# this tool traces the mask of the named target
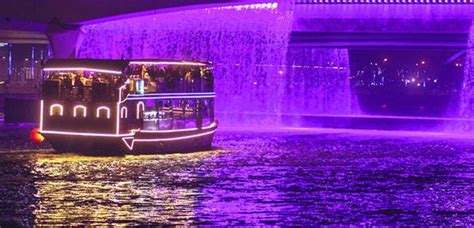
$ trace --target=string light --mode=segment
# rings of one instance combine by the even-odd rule
[[[55,107],[56,108],[59,108],[60,111],[59,112],[60,116],[63,116],[63,106],[60,104],[52,104],[50,107],[50,116],[53,116],[54,112]]]
[[[81,105],[76,105],[73,109],[73,116],[76,117],[77,115],[77,109],[82,109],[83,111],[83,117],[86,117],[87,108],[85,106]]]
[[[105,110],[106,112],[107,119],[110,119],[111,114],[110,113],[110,108],[109,108],[105,106],[101,106],[97,108],[96,115],[97,118],[100,118],[100,114],[101,110]]]

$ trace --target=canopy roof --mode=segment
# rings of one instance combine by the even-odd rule
[[[125,68],[129,65],[178,65],[201,66],[209,66],[210,63],[190,61],[178,60],[150,59],[128,60],[119,60],[97,59],[51,59],[43,66],[43,70],[48,71],[74,71],[79,70],[94,71],[98,72],[118,74],[122,73]]]

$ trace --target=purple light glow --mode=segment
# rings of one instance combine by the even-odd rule
[[[455,105],[458,109],[455,114],[463,118],[470,119],[474,118],[474,61],[474,49],[473,51],[474,43],[474,26],[471,26],[468,38],[468,45],[464,67],[464,77],[463,84],[461,90],[459,105]],[[474,124],[469,121],[464,121],[462,124],[448,125],[448,129],[451,131],[474,131]]]
[[[216,109],[238,115],[224,116],[216,116],[226,124],[243,124],[241,117],[237,114],[247,111],[268,113],[268,118],[259,118],[254,122],[245,118],[248,124],[276,124],[279,120],[278,116],[281,111],[281,104],[285,84],[284,75],[277,73],[282,70],[280,66],[285,66],[287,46],[292,19],[292,13],[285,10],[286,2],[276,4],[264,4],[239,8],[233,7],[223,7],[212,9],[202,9],[146,16],[84,26],[85,31],[84,40],[79,50],[79,58],[127,58],[131,59],[156,58],[186,59],[214,62],[215,90],[219,97],[216,101]]]
[[[288,52],[288,80],[286,84],[284,101],[285,113],[298,114],[329,114],[346,115],[359,113],[358,105],[355,97],[352,96],[349,74],[349,57],[347,49],[335,49],[331,48],[327,49],[321,48],[301,47],[291,47]],[[320,66],[318,67],[308,67],[310,66]]]
[[[84,39],[78,52],[80,58],[123,58],[130,59],[159,58],[182,59],[214,62],[215,90],[218,97],[215,106],[218,118],[226,125],[279,125],[281,115],[296,115],[294,114],[348,116],[361,114],[357,99],[351,88],[349,75],[349,57],[347,48],[324,48],[297,46],[288,47],[289,37],[292,27],[294,31],[305,31],[314,27],[330,27],[336,30],[340,27],[305,23],[308,18],[372,19],[376,12],[382,10],[384,14],[380,17],[384,19],[418,19],[424,21],[447,19],[453,19],[463,6],[429,7],[418,5],[391,5],[323,6],[306,6],[298,5],[290,9],[285,1],[274,4],[262,4],[257,6],[221,7],[157,14],[87,25],[83,27],[85,32]],[[461,110],[465,110],[473,105],[466,103],[470,99],[464,90]],[[461,14],[462,18],[471,18],[467,12],[474,9],[467,5],[466,11]],[[332,10],[327,7],[342,8],[347,14]],[[470,118],[465,115],[466,111],[460,111],[464,114],[453,118]],[[297,14],[299,20],[293,20],[293,13]],[[457,29],[462,29],[465,23],[460,23]],[[131,95],[128,99],[141,99]],[[407,8],[410,12],[403,16]]]
[[[472,26],[470,30],[468,41],[468,46],[465,65],[464,70],[464,80],[462,92],[461,96],[460,115],[464,117],[468,117],[470,118],[474,117],[474,90],[473,86],[474,80],[474,49],[473,51],[474,45],[474,26]]]

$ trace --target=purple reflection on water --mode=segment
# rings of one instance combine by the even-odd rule
[[[202,189],[207,196],[201,204],[204,208],[198,208],[200,218],[216,221],[220,224],[281,224],[304,225],[316,223],[321,224],[362,224],[366,225],[385,224],[425,225],[446,223],[453,224],[470,224],[474,223],[472,184],[472,165],[473,151],[468,147],[473,142],[439,138],[435,139],[408,135],[381,135],[376,132],[364,135],[340,133],[328,135],[322,130],[319,135],[273,133],[257,136],[253,133],[222,134],[217,140],[217,145],[223,145],[231,151],[208,161],[217,163],[211,174],[217,181]]]
[[[107,224],[124,225],[155,224],[180,225],[204,224],[211,225],[296,225],[303,226],[319,224],[390,225],[474,225],[474,155],[472,139],[402,132],[313,130],[305,129],[292,129],[283,131],[220,131],[215,138],[215,150],[189,154],[154,155],[117,157],[90,157],[72,154],[32,153],[1,153],[0,162],[0,224],[25,226],[62,224],[66,223],[103,225]]]

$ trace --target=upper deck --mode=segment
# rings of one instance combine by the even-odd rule
[[[212,73],[212,67],[210,63],[190,61],[181,61],[156,59],[122,60],[80,59],[67,60],[65,59],[51,59],[44,65],[45,79],[43,85],[43,99],[50,100],[65,100],[105,102],[117,101],[124,98],[129,94],[135,97],[142,95],[153,94],[159,94],[206,93],[213,92],[214,81]],[[124,88],[123,92],[119,88]]]

